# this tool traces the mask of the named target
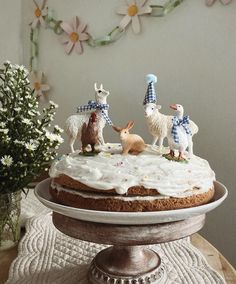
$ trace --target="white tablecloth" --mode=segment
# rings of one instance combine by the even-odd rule
[[[26,232],[19,245],[19,251],[18,256],[12,264],[9,273],[9,278],[6,284],[83,284],[87,284],[86,275],[89,264],[94,256],[102,249],[107,246],[103,245],[82,241],[68,237],[57,230],[53,225],[50,210],[39,203],[34,196],[31,190],[27,198],[22,201],[22,220],[26,227]],[[158,252],[166,266],[169,279],[167,284],[226,284],[220,275],[211,268],[198,249],[191,245],[189,237],[178,241],[157,245],[149,246]]]

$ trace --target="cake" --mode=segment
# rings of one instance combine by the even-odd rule
[[[119,127],[113,124],[109,116],[107,98],[109,91],[105,90],[102,84],[98,87],[94,84],[95,96],[95,101],[89,101],[87,105],[77,107],[79,114],[70,116],[66,122],[66,131],[69,137],[71,153],[63,156],[52,164],[50,171],[51,181],[50,190],[53,200],[62,204],[79,208],[102,211],[133,212],[173,210],[198,206],[208,202],[214,197],[214,185],[215,175],[207,161],[193,154],[193,137],[198,131],[198,127],[188,116],[184,116],[184,107],[178,103],[170,106],[175,112],[174,116],[166,115],[159,112],[161,106],[157,104],[157,98],[154,85],[157,81],[157,77],[149,73],[146,77],[147,90],[143,101],[145,116],[150,132],[154,139],[152,146],[146,144],[143,138],[136,134],[131,134],[130,130],[134,125],[134,121],[129,121],[125,127]],[[103,129],[106,124],[110,125],[120,136],[121,144],[104,144]],[[75,152],[73,145],[77,138],[81,140],[82,148]],[[168,141],[168,148],[163,148],[163,142],[166,137]],[[158,139],[159,147],[154,146]],[[88,145],[92,150],[87,152]]]
[[[157,148],[153,147],[147,145],[144,151],[138,155],[121,155],[122,149],[121,144],[104,144],[106,145],[99,147],[100,154],[93,156],[81,155],[80,150],[68,155],[64,155],[58,160],[53,163],[50,169],[50,177],[52,178],[50,192],[54,200],[61,204],[86,209],[104,211],[128,212],[149,211],[155,211],[172,210],[197,206],[207,203],[213,198],[215,174],[207,161],[194,155],[188,162],[178,162],[169,160],[157,153]]]

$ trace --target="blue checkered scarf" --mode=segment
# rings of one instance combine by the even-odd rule
[[[179,117],[174,116],[172,120],[173,124],[171,132],[173,138],[175,142],[179,144],[179,138],[178,131],[178,127],[181,126],[185,129],[186,134],[192,135],[191,131],[189,127],[189,116],[184,116],[183,119],[177,118]]]
[[[146,105],[148,103],[156,103],[157,101],[157,99],[154,86],[154,82],[150,82],[148,85],[147,91],[143,102],[143,105]]]
[[[94,101],[90,100],[87,105],[82,105],[84,106],[77,107],[77,112],[82,112],[92,110],[100,110],[102,114],[102,115],[106,121],[109,125],[113,125],[112,121],[111,120],[105,112],[104,110],[108,110],[109,109],[109,105],[108,104],[104,104],[98,103]]]

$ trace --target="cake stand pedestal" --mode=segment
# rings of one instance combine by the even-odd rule
[[[198,231],[203,227],[205,220],[205,214],[192,217],[184,220],[166,223],[143,225],[122,225],[99,223],[79,220],[54,212],[53,213],[53,222],[56,228],[66,235],[82,240],[103,244],[114,245],[101,251],[96,255],[91,264],[88,273],[88,279],[91,284],[146,284],[150,283],[161,284],[165,283],[168,277],[166,271],[165,264],[157,253],[151,249],[144,246],[148,245],[162,243],[176,240],[190,235]]]

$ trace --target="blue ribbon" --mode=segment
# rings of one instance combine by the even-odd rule
[[[191,131],[189,127],[190,122],[189,120],[189,116],[184,116],[183,119],[181,119],[175,116],[172,120],[173,124],[171,132],[173,138],[175,142],[175,143],[179,143],[179,139],[178,130],[177,128],[181,126],[185,129],[186,134],[192,135]]]
[[[98,103],[95,101],[90,100],[87,105],[77,107],[77,112],[83,112],[91,110],[100,110],[102,114],[102,115],[106,121],[109,125],[113,125],[112,121],[111,120],[108,116],[104,111],[109,109],[109,105],[108,104],[104,104]]]

